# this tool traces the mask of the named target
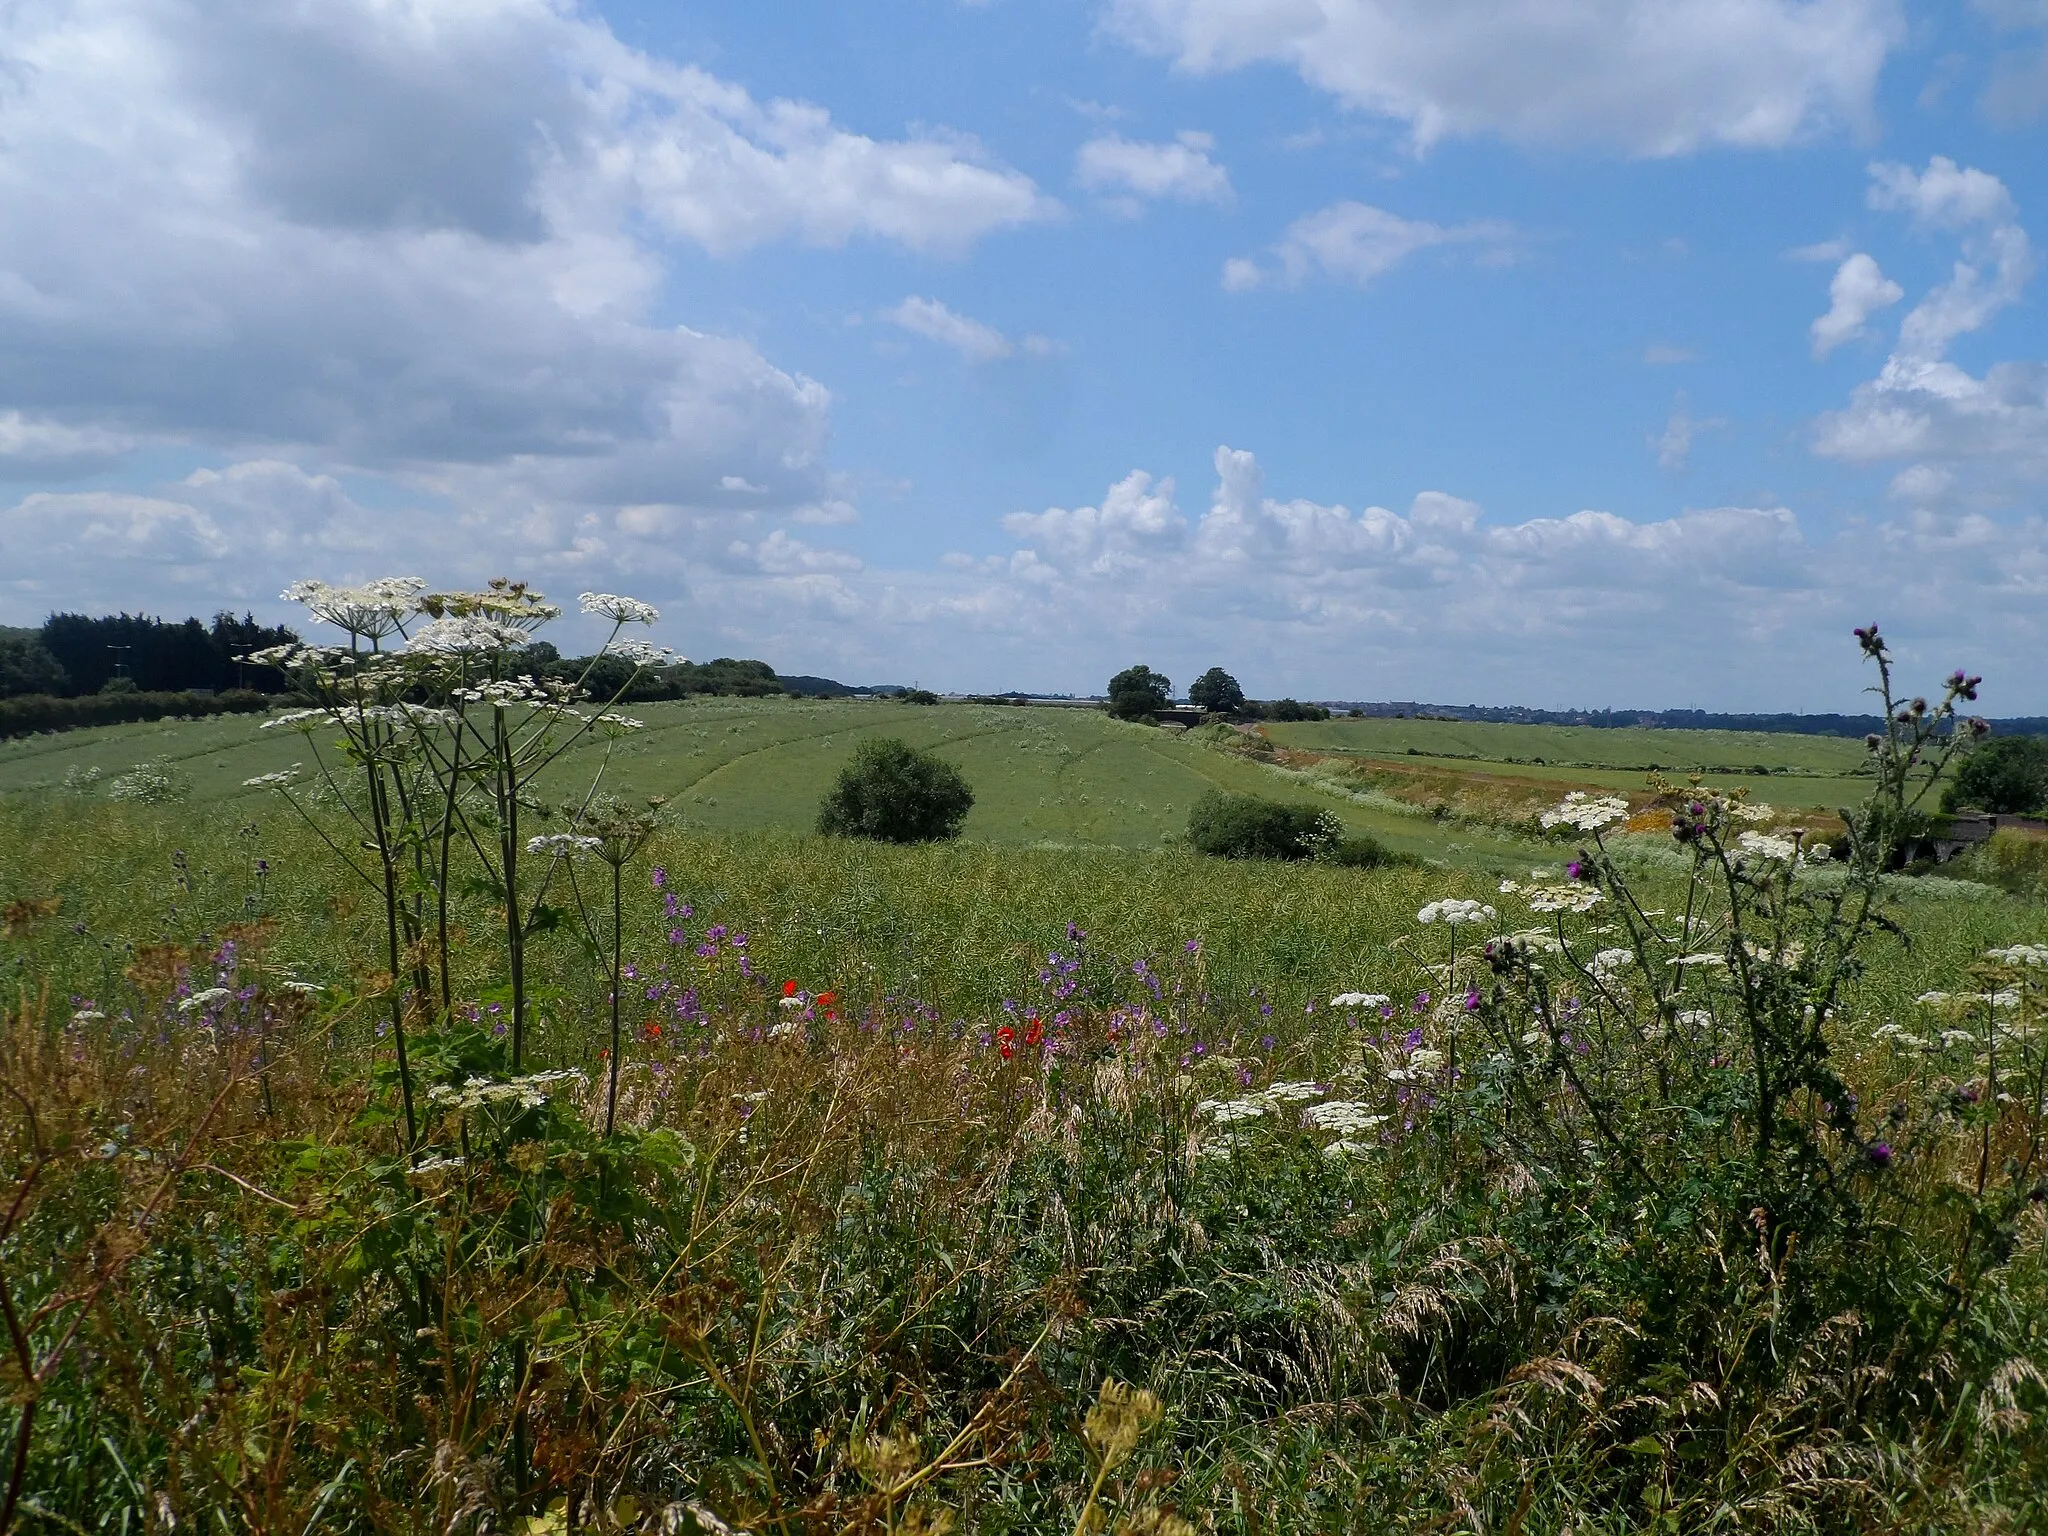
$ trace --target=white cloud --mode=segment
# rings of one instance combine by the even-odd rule
[[[1873,209],[1906,212],[1923,226],[1960,231],[1978,225],[2000,227],[2011,223],[2015,210],[2009,191],[1998,178],[1975,168],[1962,168],[1945,156],[1933,156],[1925,173],[1897,163],[1873,164],[1868,201]]]
[[[1873,120],[1872,95],[1887,54],[1905,38],[1903,18],[1896,0],[1111,0],[1111,25],[1135,43],[1199,74],[1279,62],[1353,108],[1405,122],[1418,148],[1448,137],[1490,134],[1529,144],[1592,144],[1643,157],[1685,153],[1710,144],[1773,148],[1836,126],[1867,127]]]
[[[1077,153],[1076,176],[1082,187],[1101,192],[1117,192],[1148,199],[1171,198],[1185,202],[1228,202],[1233,194],[1227,170],[1210,157],[1215,143],[1210,134],[1188,131],[1165,143],[1136,142],[1113,134],[1086,142]]]
[[[940,301],[912,295],[882,314],[881,318],[924,338],[957,350],[968,362],[985,363],[1012,357],[1020,348],[1029,354],[1043,356],[1057,350],[1055,344],[1040,336],[1027,336],[1018,344],[993,327],[954,312]]]
[[[1295,287],[1316,273],[1363,287],[1420,251],[1447,246],[1475,246],[1483,259],[1506,259],[1516,232],[1508,225],[1490,221],[1451,226],[1406,219],[1374,206],[1344,200],[1297,220],[1271,249],[1272,263],[1264,266],[1250,258],[1232,258],[1224,265],[1223,286],[1235,292],[1276,284]]]
[[[0,411],[0,478],[20,479],[79,473],[107,466],[138,445],[139,440],[131,435],[94,426],[75,426],[48,419],[31,419],[16,410]]]
[[[1682,391],[1678,396],[1662,433],[1650,441],[1656,452],[1660,467],[1676,472],[1689,468],[1691,451],[1697,437],[1704,433],[1720,429],[1728,425],[1726,417],[1697,417],[1691,414],[1686,395]]]
[[[1801,261],[1831,264],[1839,262],[1850,253],[1851,247],[1848,241],[1839,238],[1796,247],[1784,253],[1787,259]]]
[[[1161,552],[1180,548],[1186,541],[1187,523],[1174,504],[1174,482],[1169,478],[1156,482],[1145,472],[1135,471],[1111,487],[1099,507],[1053,508],[1037,514],[1017,512],[1002,518],[1004,529],[1028,548],[1019,574],[1057,571],[1106,578],[1143,568]]]
[[[1047,218],[1059,209],[1023,174],[994,165],[975,142],[959,134],[883,142],[839,129],[822,108],[788,100],[759,105],[745,92],[694,68],[673,68],[633,55],[621,62],[606,100],[604,160],[630,181],[640,203],[660,224],[724,255],[788,235],[821,245],[838,245],[859,234],[894,240],[915,249],[955,254],[994,230]]]
[[[2048,632],[2048,521],[2012,524],[1923,513],[1817,536],[1784,506],[1708,507],[1641,522],[1599,510],[1497,523],[1472,502],[1434,490],[1413,497],[1404,512],[1269,496],[1253,454],[1224,446],[1215,452],[1216,488],[1198,519],[1177,507],[1173,482],[1136,471],[1111,487],[1099,505],[1004,518],[1019,547],[1006,556],[955,557],[928,579],[869,573],[878,623],[904,637],[942,633],[961,660],[943,682],[986,687],[995,673],[1050,685],[1091,687],[1141,655],[1180,679],[1218,660],[1266,695],[1813,709],[1851,708],[1861,683],[1849,626],[1889,615],[1910,659],[1940,672],[1962,659],[1993,674],[1996,707],[2019,712],[2048,703],[2031,657]],[[1050,594],[1057,593],[1059,625],[1044,624]]]
[[[1843,260],[1830,283],[1831,306],[1827,313],[1815,319],[1810,328],[1813,356],[1821,359],[1844,342],[1866,333],[1866,323],[1871,315],[1900,301],[1905,294],[1901,285],[1885,277],[1874,258],[1860,252]]]
[[[1946,359],[1956,338],[1978,330],[2019,298],[2034,270],[2031,245],[2007,188],[1995,177],[1936,156],[1923,173],[1891,163],[1872,166],[1871,206],[1904,213],[1923,231],[1956,234],[1963,250],[1948,278],[1929,291],[1902,321],[1896,343],[1877,377],[1857,387],[1847,408],[1820,418],[1815,448],[1825,456],[1862,464],[1907,457],[1955,471],[1947,482],[1954,492],[1998,496],[2048,481],[2048,368],[2037,362],[1996,363],[1979,378]]]
[[[145,494],[103,491],[33,492],[0,512],[0,604],[19,616],[38,616],[54,607],[133,608],[143,599],[156,604],[185,603],[187,611],[207,613],[224,606],[270,606],[283,583],[300,575],[332,570],[340,580],[384,573],[384,551],[399,546],[423,561],[445,557],[452,539],[432,520],[413,539],[405,511],[376,511],[352,499],[337,480],[273,460],[257,460],[201,471]]]
[[[928,130],[889,140],[852,133],[807,103],[758,100],[739,87],[624,47],[588,10],[553,0],[336,0],[319,6],[100,0],[96,4],[0,7],[0,54],[10,61],[0,127],[0,479],[104,469],[132,449],[372,476],[413,512],[402,543],[429,548],[458,528],[465,562],[519,555],[569,568],[638,560],[624,506],[741,520],[703,548],[761,535],[748,518],[845,522],[852,512],[824,464],[829,398],[822,385],[777,368],[749,343],[660,320],[670,236],[724,255],[776,238],[830,245],[865,237],[941,254],[1057,209],[1032,183],[962,138]],[[188,516],[58,499],[8,514],[11,553],[54,572],[115,527],[186,530],[169,572],[208,546],[199,491],[176,487],[143,500],[194,507]],[[286,497],[273,519],[315,515]]]

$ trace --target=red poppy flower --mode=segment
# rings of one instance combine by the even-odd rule
[[[788,997],[794,996],[798,990],[798,984],[793,980],[788,980],[784,982],[783,991],[783,996]]]
[[[1043,1037],[1043,1028],[1039,1017],[1033,1016],[1027,1020],[1028,1025],[1024,1042],[1027,1047],[1034,1047],[1040,1044]]]
[[[819,1006],[829,1009],[835,1005],[837,1001],[836,993],[828,990],[817,997],[816,1001]]]
[[[1015,1030],[1006,1023],[996,1031],[996,1038],[1001,1056],[1006,1060],[1011,1059],[1014,1053]]]

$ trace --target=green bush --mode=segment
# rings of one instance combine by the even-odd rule
[[[2013,830],[1999,830],[1969,854],[1964,862],[1965,869],[1976,877],[2023,897],[2038,899],[2048,895],[2048,839]]]
[[[862,743],[821,805],[817,827],[822,834],[903,843],[940,841],[956,837],[974,801],[973,792],[957,769],[939,756],[913,748],[899,739],[883,738]]]
[[[1345,867],[1365,868],[1418,865],[1422,862],[1413,855],[1396,853],[1369,835],[1360,833],[1341,837],[1323,847],[1315,856],[1322,861]]]
[[[1342,828],[1331,813],[1306,805],[1289,805],[1252,796],[1209,791],[1191,809],[1187,833],[1189,844],[1199,852],[1219,857],[1294,860],[1315,857],[1325,849],[1341,845]]]

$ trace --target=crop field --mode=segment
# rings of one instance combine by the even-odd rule
[[[1450,837],[1428,823],[1308,787],[1291,787],[1258,764],[1155,728],[1119,723],[1093,710],[847,701],[707,699],[633,707],[647,729],[617,746],[607,782],[620,795],[669,797],[675,813],[689,824],[716,831],[808,831],[820,799],[861,739],[891,735],[939,751],[963,771],[977,797],[964,834],[976,842],[1146,849],[1182,833],[1193,800],[1211,788],[1313,799],[1396,850],[1489,867],[1526,861],[1515,842],[1468,828]],[[101,728],[0,743],[0,795],[61,788],[67,777],[97,772],[99,788],[140,761],[163,758],[187,778],[196,805],[256,797],[243,782],[308,758],[307,743],[295,733],[264,731],[256,718],[220,718]],[[585,778],[604,746],[596,743],[567,756],[544,785],[565,795]]]
[[[1361,802],[1336,778],[1278,777],[1264,766],[1206,741],[1114,721],[1094,710],[778,699],[706,699],[634,707],[648,729],[616,748],[611,782],[623,795],[668,797],[686,822],[714,831],[808,830],[820,798],[859,740],[888,734],[941,752],[964,772],[978,799],[964,832],[974,841],[1051,846],[1149,848],[1180,835],[1192,802],[1207,788],[1309,799],[1394,849],[1466,867],[1503,870],[1526,862],[1527,850],[1495,827],[1439,827],[1396,804]],[[1290,753],[1385,769],[1396,781],[1424,776],[1450,790],[1505,785],[1532,805],[1570,787],[1641,793],[1652,770],[1679,779],[1697,771],[1777,805],[1830,812],[1862,801],[1870,787],[1860,741],[1761,733],[1624,730],[1411,720],[1340,721],[1266,725],[1264,735]],[[0,795],[62,786],[67,776],[97,772],[102,784],[141,761],[163,758],[185,775],[196,804],[250,795],[243,782],[308,756],[297,734],[265,732],[256,718],[230,717],[103,728],[0,742]],[[567,793],[599,746],[571,754],[550,781]]]
[[[1277,723],[1266,728],[1277,742],[1290,747],[1373,756],[1418,755],[1501,764],[1687,773],[1696,771],[1724,777],[1749,774],[1759,769],[1842,777],[1866,765],[1867,753],[1860,739],[1761,732],[1591,727],[1389,718],[1340,719],[1318,722]]]

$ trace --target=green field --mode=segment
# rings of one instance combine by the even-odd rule
[[[1193,801],[1208,788],[1315,799],[1398,851],[1486,867],[1526,862],[1527,852],[1515,840],[1463,829],[1450,836],[1428,822],[1285,781],[1260,765],[1186,738],[1083,709],[900,705],[885,701],[704,699],[633,707],[647,729],[619,745],[611,772],[615,789],[636,796],[667,796],[683,823],[713,831],[806,831],[814,821],[818,802],[859,741],[887,734],[939,751],[961,768],[978,797],[964,834],[972,840],[1011,845],[1148,848],[1181,834]],[[308,743],[296,733],[265,731],[253,717],[222,717],[201,721],[172,721],[25,738],[0,744],[0,795],[60,790],[68,776],[99,770],[99,785],[145,760],[165,758],[188,778],[195,804],[258,797],[242,781],[308,759]],[[565,757],[552,782],[561,795],[586,779],[602,743]]]
[[[1739,731],[1583,727],[1418,719],[1372,718],[1274,724],[1266,729],[1275,741],[1288,747],[1374,756],[1401,755],[1413,751],[1424,756],[1552,767],[1587,767],[1742,775],[1761,767],[1773,771],[1841,776],[1861,767],[1867,755],[1860,740],[1839,737]]]
[[[1527,863],[1529,847],[1509,835],[1469,825],[1443,826],[1379,802],[1365,803],[1315,779],[1289,776],[1203,741],[1113,720],[1095,710],[776,699],[701,699],[634,707],[647,728],[618,747],[612,770],[614,787],[636,796],[667,796],[682,823],[713,831],[806,831],[832,778],[861,739],[890,734],[939,751],[963,770],[978,798],[964,835],[980,842],[1048,847],[1149,849],[1180,835],[1193,800],[1210,788],[1317,801],[1397,851],[1488,871]],[[1380,719],[1272,725],[1266,733],[1279,746],[1411,768],[1639,791],[1653,767],[1673,775],[1699,771],[1750,787],[1755,798],[1797,809],[1832,809],[1859,802],[1867,791],[1861,743],[1835,738],[1756,733],[1631,730]],[[185,776],[196,804],[253,796],[242,781],[308,759],[308,743],[296,734],[264,730],[254,717],[225,716],[93,729],[0,742],[0,796],[61,789],[67,778],[98,771],[98,787],[144,760],[165,759]],[[566,796],[603,748],[594,745],[566,757],[551,785]]]

